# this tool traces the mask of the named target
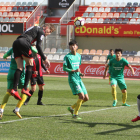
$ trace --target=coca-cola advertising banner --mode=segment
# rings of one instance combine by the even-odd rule
[[[76,27],[75,30],[75,36],[117,36],[132,37],[139,37],[140,35],[140,25],[134,25],[126,24],[124,25],[120,24],[122,25],[116,24],[111,25],[105,24],[85,24],[84,26],[80,27]]]
[[[15,34],[22,34],[23,32],[23,23],[0,23],[0,33],[4,33]]]
[[[80,68],[82,73],[85,73],[85,76],[103,76],[104,74],[105,69],[105,65],[103,64],[81,64]],[[49,68],[50,74],[59,75],[68,75],[68,73],[64,71],[63,70],[63,63],[51,63],[51,67]],[[140,66],[132,66],[135,72],[135,76],[132,76],[131,73],[130,69],[127,67],[125,67],[124,72],[124,77],[133,78],[140,78]],[[47,73],[43,70],[42,69],[44,75],[45,74]]]
[[[69,8],[74,1],[75,0],[49,0],[49,8]]]

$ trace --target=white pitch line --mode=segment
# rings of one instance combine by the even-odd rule
[[[10,123],[14,122],[27,120],[32,119],[40,118],[49,117],[53,117],[66,116],[71,114],[69,113],[65,114],[61,114],[55,115],[45,116],[35,117],[25,118],[17,120],[6,121],[4,122],[0,122],[0,124]],[[79,114],[83,114],[96,112],[108,110],[113,109],[123,108],[126,106],[122,106],[118,107],[113,107],[96,110],[93,110],[89,111],[79,112]],[[138,104],[133,104],[135,105],[131,105],[131,106],[135,106]]]

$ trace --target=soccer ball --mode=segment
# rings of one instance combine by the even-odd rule
[[[82,27],[84,25],[84,21],[82,17],[76,17],[74,20],[74,25],[77,27]]]

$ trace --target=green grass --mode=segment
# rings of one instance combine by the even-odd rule
[[[138,113],[136,104],[137,102],[137,96],[140,91],[139,87],[140,81],[126,81],[128,88],[128,96],[127,103],[134,106],[128,107],[122,107],[122,93],[117,86],[117,94],[118,100],[117,107],[112,107],[113,98],[112,98],[110,85],[108,84],[108,80],[98,79],[82,79],[87,89],[89,96],[90,100],[82,105],[79,112],[85,112],[79,115],[83,120],[73,120],[71,116],[67,110],[67,107],[73,104],[77,101],[78,96],[73,96],[70,89],[66,78],[44,77],[45,85],[44,95],[42,101],[46,106],[36,106],[38,93],[37,94],[38,88],[32,97],[28,105],[22,107],[20,112],[23,118],[23,119],[27,118],[27,120],[23,120],[18,118],[12,111],[16,107],[17,101],[12,97],[10,97],[4,112],[3,118],[0,122],[0,140],[76,140],[135,140],[139,140],[140,136],[139,135],[140,121],[133,123],[131,121]],[[6,76],[0,76],[0,104],[6,92],[7,83],[6,80]],[[13,122],[9,122],[5,123],[3,122],[16,120]]]

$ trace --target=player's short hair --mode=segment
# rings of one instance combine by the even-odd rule
[[[45,24],[44,23],[42,27],[49,27],[52,32],[54,32],[56,29],[54,25],[55,24],[46,23]]]
[[[78,45],[79,44],[75,41],[77,40],[73,40],[69,42],[69,46],[72,45],[76,45],[74,44]]]
[[[114,50],[112,49],[109,50],[110,52]]]
[[[115,53],[119,52],[117,51],[121,52],[121,55],[123,50],[120,48],[117,49],[115,49]]]

